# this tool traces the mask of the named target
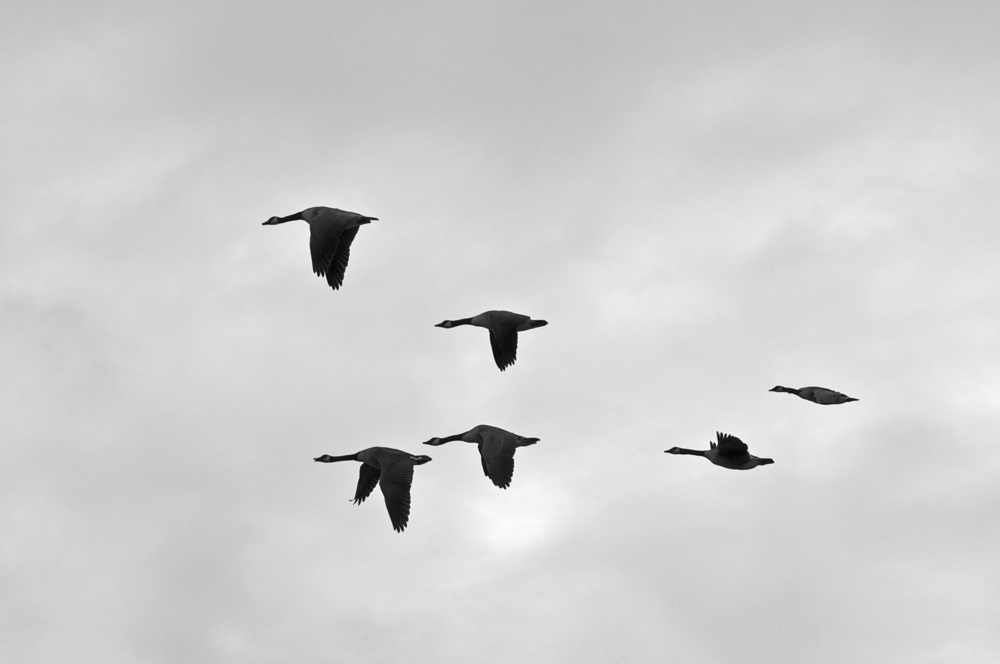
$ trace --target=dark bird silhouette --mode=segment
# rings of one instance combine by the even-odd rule
[[[514,456],[516,448],[532,445],[539,442],[540,438],[526,438],[499,428],[487,425],[479,425],[466,432],[442,438],[434,437],[423,444],[437,446],[449,442],[458,440],[477,444],[484,473],[497,487],[505,489],[510,486],[514,469]]]
[[[313,269],[318,276],[325,276],[329,285],[336,291],[342,285],[349,258],[351,245],[361,225],[369,223],[378,218],[365,216],[356,213],[328,207],[313,207],[285,217],[272,217],[262,225],[275,225],[295,220],[304,220],[310,225],[310,246]]]
[[[710,442],[710,450],[697,450],[675,447],[664,451],[667,453],[703,456],[714,464],[725,468],[737,470],[746,470],[760,466],[774,463],[773,459],[767,458],[760,458],[749,454],[747,445],[738,438],[727,434],[717,432],[717,442]]]
[[[470,318],[455,320],[446,320],[435,327],[450,328],[462,325],[473,325],[488,329],[490,334],[490,340],[494,358],[498,368],[502,371],[515,363],[517,349],[518,333],[547,325],[547,320],[533,320],[529,316],[501,310],[491,310]]]
[[[407,525],[410,511],[410,492],[413,476],[413,467],[432,461],[428,455],[413,455],[400,450],[383,447],[371,447],[355,454],[339,456],[324,455],[317,457],[314,461],[328,463],[340,461],[358,461],[362,462],[354,503],[359,505],[371,494],[377,484],[380,486],[393,527],[398,532],[402,532]]]
[[[825,388],[812,386],[795,389],[781,386],[777,386],[768,391],[777,392],[783,392],[795,394],[801,398],[823,405],[833,405],[855,401],[859,399],[849,397],[839,392]]]

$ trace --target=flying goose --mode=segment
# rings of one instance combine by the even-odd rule
[[[410,509],[410,489],[413,477],[413,467],[432,461],[428,455],[413,455],[400,450],[383,447],[371,447],[354,454],[339,456],[324,455],[317,457],[313,461],[327,463],[352,460],[362,462],[354,503],[359,505],[371,494],[377,484],[380,485],[391,521],[395,531],[402,532],[407,525]]]
[[[747,445],[738,438],[724,433],[717,432],[717,442],[710,442],[710,450],[694,450],[676,447],[664,451],[665,453],[676,454],[696,455],[705,457],[714,464],[725,468],[737,470],[746,470],[760,466],[774,463],[773,459],[767,458],[760,458],[749,454]]]
[[[479,425],[466,432],[442,438],[434,437],[423,444],[437,446],[449,442],[458,440],[477,444],[484,473],[498,488],[507,489],[510,485],[514,468],[514,456],[516,448],[532,445],[539,442],[540,438],[526,438],[499,428],[487,425]]]
[[[839,392],[825,388],[812,386],[795,389],[781,386],[777,386],[768,391],[777,392],[785,392],[795,394],[804,399],[823,405],[833,405],[855,401],[859,399],[849,397]]]
[[[319,276],[325,276],[329,285],[336,291],[342,285],[349,258],[350,248],[360,226],[379,219],[335,208],[321,207],[313,207],[285,217],[272,217],[262,225],[275,225],[295,220],[306,220],[310,227],[310,248],[314,272]]]
[[[435,327],[450,328],[462,325],[473,325],[489,329],[491,346],[496,364],[501,371],[514,364],[516,359],[518,332],[524,331],[547,325],[547,320],[534,320],[525,315],[501,310],[491,310],[470,318],[455,320],[446,320]]]

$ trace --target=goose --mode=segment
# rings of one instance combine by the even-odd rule
[[[547,320],[534,320],[525,315],[502,310],[491,310],[470,318],[455,320],[446,320],[435,327],[450,328],[462,325],[473,325],[489,329],[491,346],[496,364],[501,371],[514,364],[516,359],[518,333],[547,325]]]
[[[832,405],[856,401],[859,399],[849,397],[839,392],[825,388],[812,386],[795,389],[781,386],[779,385],[768,391],[775,392],[784,392],[795,394],[801,398],[823,405]]]
[[[383,447],[371,447],[354,454],[339,456],[333,456],[326,454],[316,457],[313,461],[327,463],[342,461],[358,461],[362,462],[354,503],[359,504],[369,497],[376,485],[380,485],[394,530],[401,533],[407,525],[410,509],[410,489],[413,477],[413,467],[431,461],[431,457],[424,455],[413,455],[400,450]]]
[[[710,442],[710,450],[696,450],[674,447],[664,453],[677,454],[696,455],[705,457],[714,464],[725,468],[737,470],[747,470],[760,466],[774,463],[773,459],[757,457],[748,453],[748,446],[737,437],[717,432],[717,442]]]
[[[360,226],[379,219],[335,208],[321,207],[312,207],[285,217],[273,216],[262,225],[275,225],[295,220],[305,220],[310,225],[310,246],[313,268],[317,276],[325,276],[329,285],[336,291],[342,285],[349,258],[350,248]]]
[[[448,442],[459,440],[477,444],[484,473],[498,488],[507,489],[510,485],[514,468],[514,456],[516,448],[532,445],[539,442],[540,438],[526,438],[499,428],[487,425],[479,425],[466,432],[442,438],[436,437],[424,442],[427,445],[438,446]]]

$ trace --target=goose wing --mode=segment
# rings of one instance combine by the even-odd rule
[[[333,274],[328,276],[328,272],[333,268],[335,273],[334,259],[337,254],[342,235],[346,233],[343,222],[335,215],[325,212],[310,221],[310,247],[314,273],[320,276],[327,276],[328,282],[336,289],[340,285],[334,286]],[[341,272],[340,279],[344,276]]]
[[[326,277],[328,283],[334,290],[338,289],[342,285],[349,258],[351,245],[358,233],[359,227],[357,226],[344,230],[341,234],[337,243],[335,252],[327,268]]]
[[[515,328],[499,330],[489,329],[491,346],[496,365],[502,371],[515,363],[517,347],[517,333]]]
[[[380,486],[393,527],[398,532],[402,532],[407,524],[410,511],[410,492],[413,476],[413,461],[405,458],[379,459],[382,472]]]
[[[824,405],[838,404],[851,399],[850,397],[832,389],[810,386],[812,387],[801,388],[802,396],[807,399],[819,404]]]
[[[495,310],[487,313],[487,319],[490,336],[491,346],[496,364],[501,371],[514,364],[516,359],[517,343],[517,328],[524,321],[530,319],[526,316],[506,311]]]
[[[740,458],[748,455],[748,447],[743,441],[736,437],[728,434],[717,432],[717,449],[720,456],[726,457],[732,459]]]
[[[381,473],[380,469],[367,463],[362,463],[360,471],[359,479],[354,500],[354,504],[359,504],[369,497],[375,487],[379,482]]]
[[[481,431],[481,441],[478,446],[481,455],[484,472],[497,487],[505,489],[510,486],[514,469],[514,454],[516,450],[517,437],[510,433],[498,430]]]

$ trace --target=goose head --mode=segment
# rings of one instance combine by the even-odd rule
[[[441,438],[435,437],[422,443],[426,445],[438,446],[444,444]]]
[[[329,463],[338,460],[329,454],[325,454],[318,457],[314,458],[314,461],[319,462]]]
[[[306,220],[310,217],[303,216],[315,209],[311,208],[294,214],[283,217],[273,216],[263,223],[262,225],[275,225],[295,220]]]
[[[446,320],[434,326],[436,327],[447,328],[451,328],[454,326],[454,322],[450,320]]]

